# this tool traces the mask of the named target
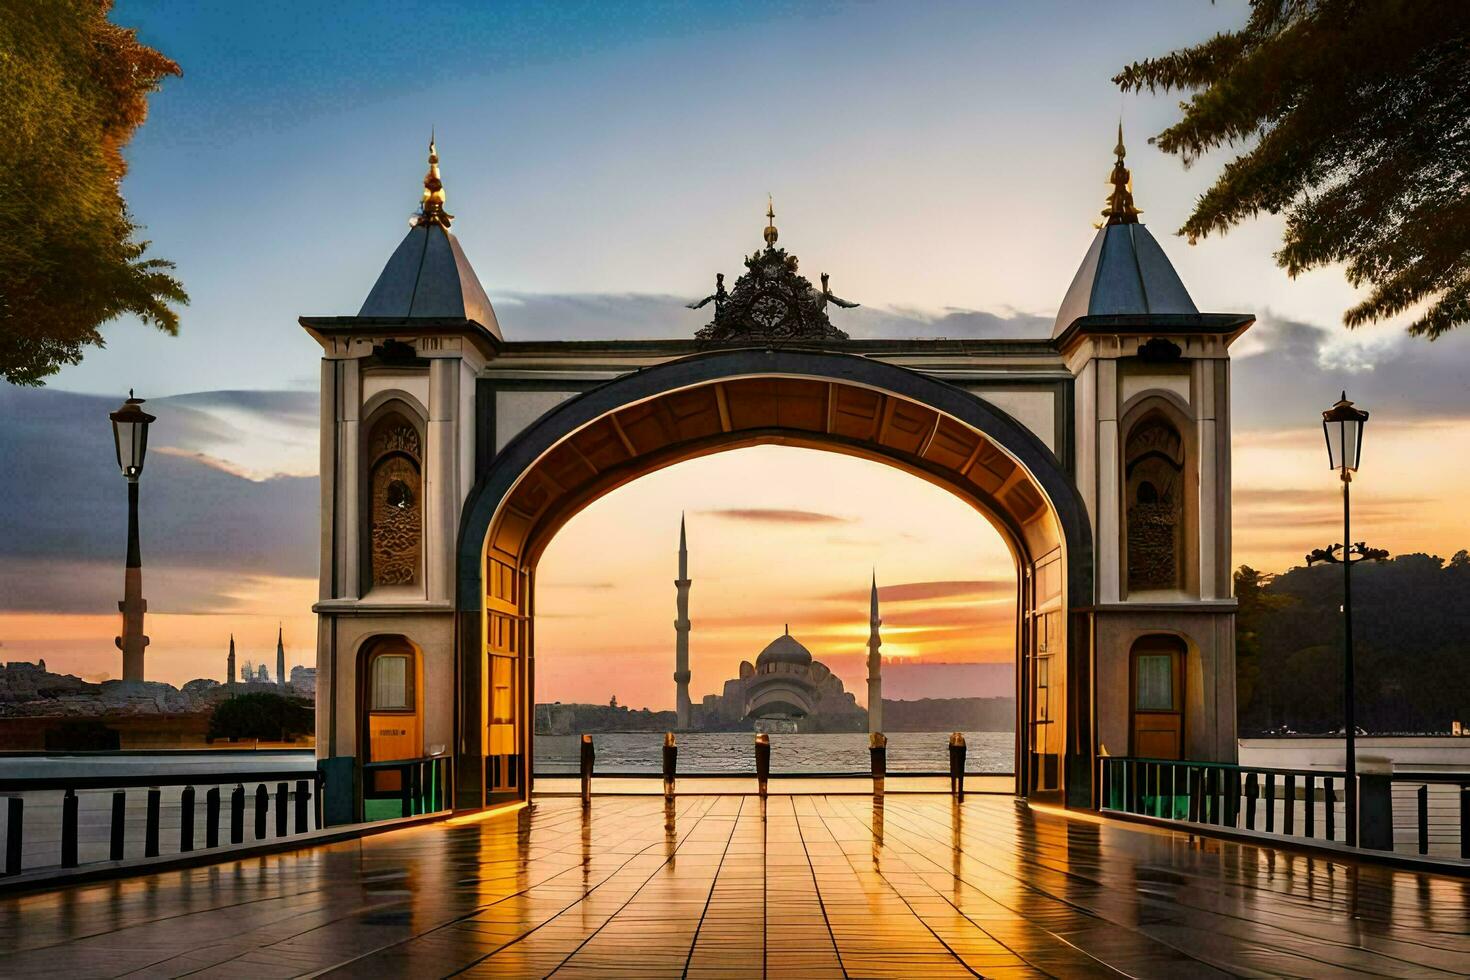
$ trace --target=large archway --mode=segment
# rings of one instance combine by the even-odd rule
[[[987,515],[1006,539],[1018,566],[1017,792],[1089,805],[1094,741],[1091,677],[1092,544],[1084,506],[1065,467],[1038,438],[1008,415],[970,392],[893,365],[853,355],[797,350],[733,350],[696,355],[624,376],[559,405],[519,434],[481,472],[465,506],[458,540],[456,758],[457,805],[466,808],[529,794],[534,657],[535,569],[544,547],[570,517],[607,492],[652,471],[695,457],[738,447],[775,443],[851,454],[892,465],[953,492]]]

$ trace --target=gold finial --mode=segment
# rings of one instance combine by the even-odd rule
[[[773,201],[768,193],[768,210],[767,212],[768,224],[764,230],[764,239],[768,247],[774,247],[778,237],[778,232],[774,224],[774,216]]]
[[[1118,126],[1118,141],[1114,151],[1117,158],[1110,176],[1110,182],[1113,188],[1108,200],[1108,206],[1101,213],[1106,219],[1108,225],[1132,223],[1138,223],[1138,215],[1142,213],[1134,204],[1131,186],[1131,174],[1124,162],[1126,150],[1123,141],[1121,121]]]
[[[416,224],[437,224],[447,229],[451,226],[452,216],[444,209],[445,195],[438,165],[439,161],[434,137],[431,132],[431,139],[429,144],[428,169],[424,179],[424,189],[421,201],[420,213],[417,217]]]

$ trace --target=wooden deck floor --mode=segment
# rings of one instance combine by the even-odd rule
[[[478,821],[397,831],[361,841],[0,901],[0,976],[294,976],[677,977],[1222,976],[1445,976],[1470,974],[1470,882],[1311,857],[1019,807],[1009,797],[971,797],[961,808],[945,797],[904,795],[877,805],[863,796],[681,797],[671,808],[655,797],[601,797],[586,815],[576,799],[546,799],[528,809]]]

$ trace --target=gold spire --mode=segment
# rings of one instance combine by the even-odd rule
[[[1126,150],[1123,141],[1121,121],[1118,126],[1118,141],[1114,151],[1117,158],[1109,178],[1113,188],[1108,200],[1108,206],[1101,213],[1107,220],[1107,225],[1137,223],[1140,210],[1135,207],[1132,194],[1131,181],[1131,174],[1124,162]]]
[[[438,165],[439,161],[433,134],[429,143],[428,170],[424,179],[424,189],[421,201],[420,213],[417,217],[416,224],[437,224],[446,229],[450,227],[453,216],[444,210],[445,195]]]
[[[778,237],[778,232],[774,224],[774,216],[773,201],[768,193],[768,210],[767,212],[768,224],[764,230],[764,239],[768,247],[774,247]]]

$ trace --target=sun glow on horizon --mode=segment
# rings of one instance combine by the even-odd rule
[[[537,699],[605,703],[615,693],[620,703],[657,709],[673,706],[674,591],[679,515],[685,512],[689,538],[692,696],[716,693],[785,628],[842,679],[846,688],[864,702],[869,576],[877,568],[885,661],[975,663],[1013,661],[1014,566],[1009,549],[985,516],[959,497],[892,467],[841,454],[771,445],[726,452],[669,467],[610,493],[571,520],[550,544],[537,571]]]

